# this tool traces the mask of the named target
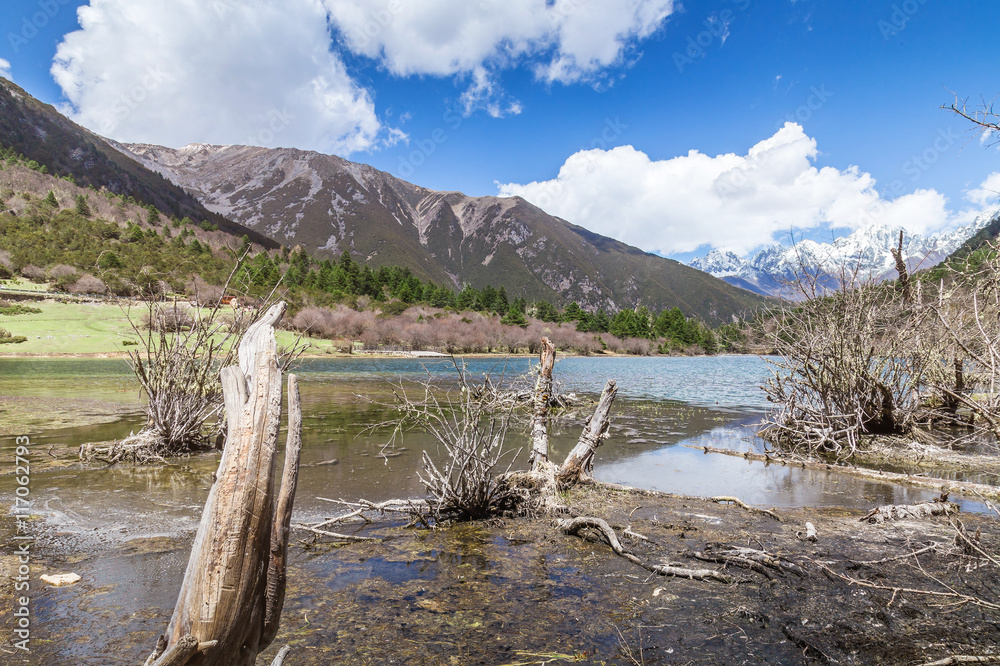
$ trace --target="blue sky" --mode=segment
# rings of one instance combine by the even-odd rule
[[[179,145],[198,142],[291,146],[341,154],[429,188],[479,195],[518,194],[575,223],[664,255],[685,259],[715,247],[745,252],[790,233],[828,239],[869,223],[901,225],[921,233],[954,226],[996,206],[1000,167],[998,150],[967,133],[968,124],[938,108],[953,100],[950,89],[974,103],[1000,94],[999,2],[930,0],[716,0],[680,3],[662,0],[508,0],[477,3],[455,0],[177,0],[168,4],[154,0],[7,0],[0,22],[0,53],[14,82],[99,133],[123,140]]]

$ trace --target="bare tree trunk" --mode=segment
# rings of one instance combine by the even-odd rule
[[[908,304],[913,304],[914,300],[907,268],[902,254],[904,230],[900,230],[898,248],[891,248],[890,251],[895,260],[897,271],[899,276],[898,280],[902,293],[904,302]]]
[[[615,380],[609,380],[603,392],[595,412],[586,425],[577,444],[567,457],[558,472],[557,479],[561,486],[571,485],[589,477],[593,467],[593,458],[596,450],[607,433],[609,426],[609,414],[617,393],[617,386]]]
[[[531,426],[532,451],[530,461],[532,470],[536,470],[545,463],[549,462],[548,451],[548,417],[550,401],[552,396],[553,379],[552,375],[555,358],[555,347],[547,337],[541,337],[541,346],[539,373],[535,388],[533,399],[533,414]]]
[[[284,597],[286,556],[290,517],[296,487],[301,441],[301,416],[296,379],[289,376],[289,419],[283,479],[275,508],[275,462],[281,411],[281,372],[278,366],[274,326],[285,312],[285,303],[277,303],[249,328],[239,346],[239,365],[222,369],[224,400],[229,425],[227,439],[218,470],[204,510],[175,610],[152,664],[180,666],[251,665],[276,634]]]

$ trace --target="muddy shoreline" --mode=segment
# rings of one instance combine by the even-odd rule
[[[334,544],[300,530],[293,532],[288,595],[279,636],[266,657],[286,643],[294,647],[289,664],[410,663],[414,664],[703,663],[752,664],[831,662],[842,663],[921,663],[953,654],[991,654],[996,644],[999,613],[964,602],[851,585],[837,574],[890,587],[945,591],[944,585],[995,602],[1000,600],[998,569],[959,552],[947,518],[878,525],[857,522],[864,512],[838,509],[783,509],[783,521],[695,498],[587,487],[564,496],[572,515],[602,516],[620,532],[627,526],[650,541],[626,538],[623,544],[641,558],[688,567],[709,566],[690,557],[720,544],[759,548],[797,563],[804,575],[774,573],[771,579],[747,569],[728,568],[727,573],[740,582],[727,584],[658,577],[613,554],[604,542],[563,535],[553,528],[551,519],[509,519],[424,530],[384,521],[364,527],[364,535],[385,537],[385,542]],[[57,534],[40,539],[34,553],[36,571],[76,571],[84,578],[72,588],[36,587],[32,663],[141,663],[169,618],[193,534],[94,546],[87,552],[65,547]],[[970,535],[978,531],[984,549],[1000,548],[1000,533],[990,516],[960,515]],[[116,580],[116,564],[137,558],[151,580]],[[815,524],[820,537],[815,544],[798,538],[807,520]],[[871,564],[858,563],[902,556],[934,543],[941,545],[918,556]],[[8,651],[13,618],[6,608],[0,626]],[[138,607],[123,615],[119,597],[142,597]],[[10,599],[9,556],[4,556],[3,596]],[[5,516],[1,530],[9,534],[11,520]]]

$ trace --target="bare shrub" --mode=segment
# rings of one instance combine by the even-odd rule
[[[200,276],[196,276],[186,287],[187,294],[193,296],[193,300],[199,305],[207,307],[212,307],[219,303],[224,294],[224,290],[221,286],[208,284]]]
[[[171,333],[188,330],[195,324],[195,312],[189,305],[175,302],[149,307],[140,319],[144,329],[159,332],[166,332]],[[223,317],[222,321],[228,324],[232,324],[232,318],[227,323]]]
[[[45,270],[32,264],[28,264],[21,269],[20,273],[23,276],[34,282],[44,282],[46,279],[46,274]]]
[[[88,273],[82,276],[66,288],[70,293],[81,294],[104,294],[107,290],[105,283],[100,279]]]
[[[631,354],[646,356],[651,355],[655,349],[655,345],[651,340],[643,338],[628,338],[623,341],[622,345],[627,352]]]
[[[764,387],[768,400],[778,406],[767,418],[761,434],[768,440],[811,453],[825,453],[845,458],[864,447],[864,436],[908,433],[913,429],[929,355],[918,346],[919,316],[897,297],[891,285],[864,284],[852,287],[848,280],[841,289],[826,296],[808,300],[775,316],[773,346],[781,358],[772,362],[774,372]]]
[[[419,398],[411,399],[402,385],[396,392],[401,419],[394,423],[394,434],[410,428],[419,428],[430,434],[445,452],[437,463],[427,451],[423,451],[423,469],[417,476],[433,499],[429,504],[432,518],[437,522],[445,520],[474,520],[522,514],[531,510],[529,492],[509,482],[510,471],[520,451],[508,451],[505,445],[516,403],[512,401],[497,401],[497,397],[507,392],[477,390],[461,366],[456,364],[460,388],[457,394],[449,393],[439,398],[438,393],[430,383],[421,384]],[[492,385],[492,379],[487,375],[482,385]]]
[[[55,280],[64,277],[76,275],[78,274],[78,270],[74,267],[66,265],[60,264],[53,267],[48,270],[48,279]]]

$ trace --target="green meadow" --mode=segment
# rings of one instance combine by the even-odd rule
[[[77,303],[46,301],[23,303],[30,307],[40,309],[41,313],[9,315],[0,315],[0,328],[6,329],[14,336],[25,336],[27,341],[15,344],[0,344],[0,356],[21,355],[117,355],[134,348],[123,343],[138,341],[138,337],[129,322],[129,315],[138,323],[144,311],[143,305],[133,306],[129,312],[118,304],[85,302]],[[330,341],[310,339],[305,355],[323,355],[336,352]],[[279,346],[291,345],[297,337],[294,332],[278,331],[277,337]]]

